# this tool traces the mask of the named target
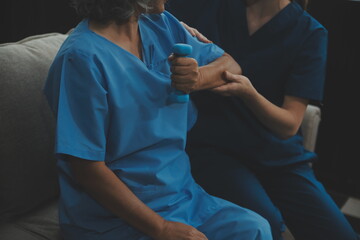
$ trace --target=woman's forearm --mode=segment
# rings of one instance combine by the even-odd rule
[[[72,157],[69,157],[70,164],[76,180],[85,190],[88,193],[103,206],[135,228],[151,237],[155,238],[162,230],[165,220],[141,201],[138,198],[103,162],[90,161]]]
[[[224,55],[212,62],[207,65],[199,67],[200,77],[199,83],[195,90],[202,90],[214,88],[222,85],[228,82],[224,76],[225,70],[234,74],[241,74],[242,72],[240,65],[228,54],[226,52]]]

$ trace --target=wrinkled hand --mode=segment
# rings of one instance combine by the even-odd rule
[[[198,40],[205,43],[212,43],[212,41],[211,41],[202,34],[196,29],[189,26],[183,22],[180,22],[185,28],[192,36],[197,37]]]
[[[206,236],[195,228],[191,226],[182,223],[169,221],[165,221],[163,231],[154,239],[159,240],[208,240]]]
[[[171,73],[172,87],[182,91],[185,93],[189,93],[193,91],[197,88],[200,83],[201,79],[201,75],[199,69],[197,61],[193,58],[185,57],[179,57],[172,54],[168,59],[169,59],[171,66]]]
[[[248,78],[243,75],[239,75],[233,74],[227,71],[225,71],[224,76],[228,82],[229,83],[227,83],[223,85],[212,89],[213,92],[220,94],[224,96],[236,96],[244,99],[249,98],[254,95],[256,91],[251,82]]]

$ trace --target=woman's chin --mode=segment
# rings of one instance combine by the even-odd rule
[[[151,14],[160,14],[164,12],[165,10],[165,8],[160,8],[162,9],[156,8],[152,9],[148,12]]]

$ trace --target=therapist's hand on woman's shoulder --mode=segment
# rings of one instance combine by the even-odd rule
[[[200,41],[206,43],[212,43],[212,41],[210,40],[202,34],[196,29],[187,25],[187,24],[181,21],[182,22],[180,22],[191,35],[195,37]]]
[[[165,221],[165,224],[163,229],[160,234],[156,237],[156,240],[208,240],[208,238],[202,233],[195,228],[189,225],[184,224],[179,222],[167,221]]]
[[[215,88],[212,89],[213,92],[220,94],[224,96],[235,96],[239,97],[243,99],[250,99],[257,94],[256,90],[249,79],[245,76],[243,75],[233,74],[225,70],[224,75],[225,77],[228,81],[229,82],[219,87]]]

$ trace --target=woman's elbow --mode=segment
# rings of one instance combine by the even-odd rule
[[[225,65],[227,66],[225,70],[226,70],[234,74],[242,75],[242,69],[241,67],[230,54],[226,53],[224,53],[223,57],[225,58],[228,64]]]

